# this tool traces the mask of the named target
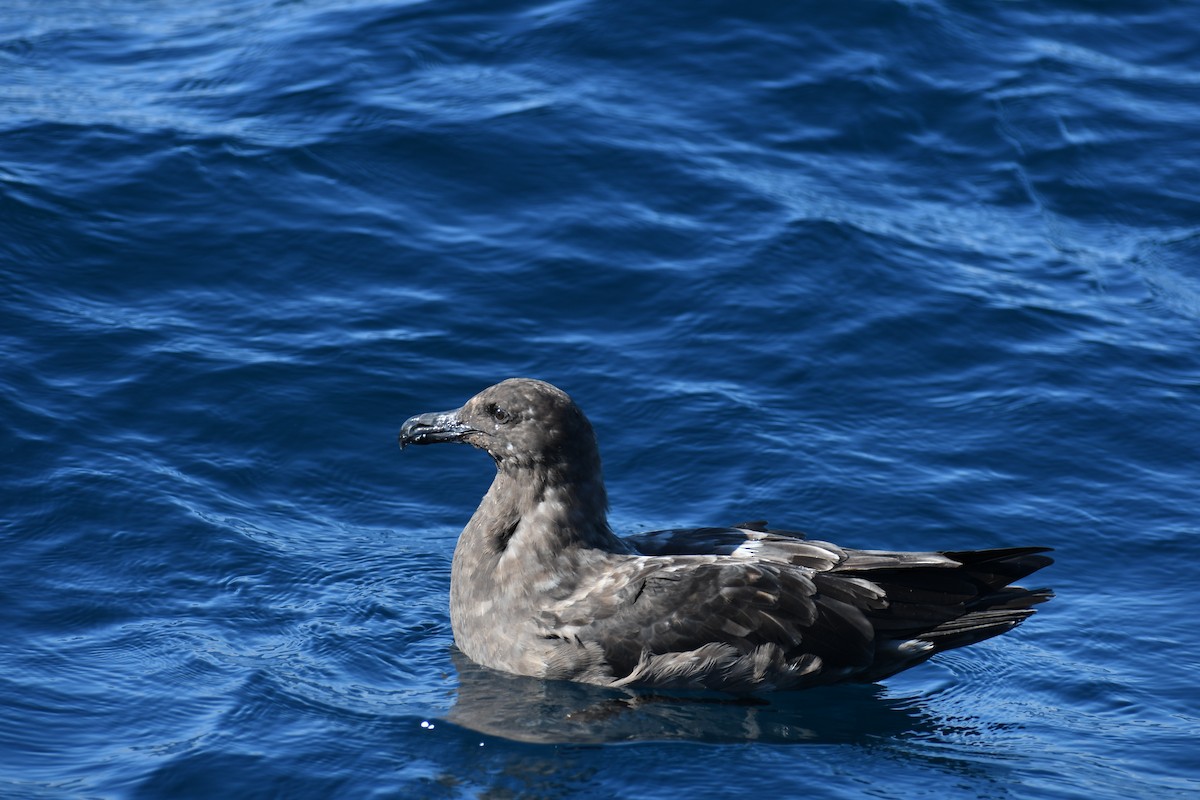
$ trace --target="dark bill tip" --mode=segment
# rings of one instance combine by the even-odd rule
[[[459,441],[474,429],[461,423],[459,416],[459,411],[420,414],[410,418],[401,427],[398,438],[399,444],[402,449],[410,444],[419,445],[433,444],[443,442]]]

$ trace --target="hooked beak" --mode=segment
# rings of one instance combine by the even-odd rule
[[[398,438],[401,449],[409,444],[424,445],[445,442],[461,441],[465,436],[475,430],[460,421],[459,410],[429,413],[413,416],[402,425]]]

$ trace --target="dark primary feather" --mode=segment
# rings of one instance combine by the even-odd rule
[[[497,478],[459,539],[452,568],[451,615],[457,646],[471,658],[488,666],[517,673],[611,685],[644,685],[750,691],[795,688],[842,681],[876,681],[926,660],[937,652],[978,642],[1011,629],[1033,613],[1033,606],[1052,597],[1046,589],[1027,590],[1012,583],[1051,563],[1045,548],[1031,547],[977,551],[899,552],[851,549],[768,528],[763,522],[687,530],[664,530],[618,539],[608,527],[598,452],[589,423],[566,394],[540,381],[513,379],[483,391],[457,411],[413,417],[402,428],[401,444],[464,441],[487,451],[497,463]]]

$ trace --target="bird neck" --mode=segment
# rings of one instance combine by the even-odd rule
[[[488,621],[477,613],[479,609],[525,609],[536,605],[538,596],[570,591],[578,577],[580,565],[607,559],[611,553],[627,553],[629,548],[611,532],[606,519],[606,496],[599,470],[591,471],[589,480],[570,480],[561,475],[552,477],[539,470],[501,469],[458,540],[453,561],[451,579],[451,616],[456,632],[487,626]]]
[[[584,470],[541,464],[521,467],[501,467],[471,522],[484,523],[489,549],[500,554],[512,546],[535,547],[538,551],[550,554],[577,547],[620,551],[624,548],[607,524],[607,496],[599,466]]]

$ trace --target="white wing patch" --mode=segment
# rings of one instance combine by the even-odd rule
[[[746,558],[753,558],[757,556],[762,547],[763,542],[755,540],[750,540],[740,545],[729,554],[733,557]]]

